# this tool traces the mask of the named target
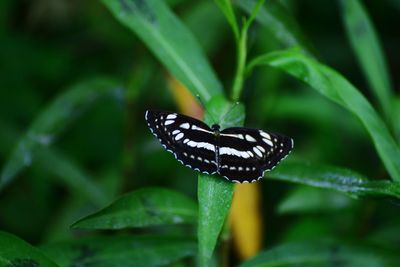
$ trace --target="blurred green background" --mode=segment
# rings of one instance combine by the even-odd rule
[[[147,128],[144,118],[145,109],[152,108],[174,111],[178,108],[167,82],[168,72],[141,41],[129,30],[120,24],[101,1],[39,0],[35,1],[1,0],[0,5],[0,158],[3,179],[12,171],[16,176],[0,191],[0,229],[14,234],[34,245],[71,238],[81,233],[68,229],[74,221],[104,206],[123,193],[147,186],[164,186],[181,192],[196,199],[197,179],[193,171],[182,166],[169,154],[165,152]],[[328,164],[351,169],[373,180],[390,179],[367,133],[360,122],[349,112],[310,89],[304,84],[275,69],[266,67],[258,69],[246,80],[241,100],[246,106],[246,126],[281,132],[295,139],[295,150],[289,159],[320,164]],[[266,222],[264,245],[271,246],[282,242],[336,236],[353,242],[370,243],[390,249],[400,246],[398,201],[381,198],[356,200],[340,193],[272,180],[263,180],[262,185],[262,212]],[[389,125],[390,131],[398,143],[400,139],[399,125],[400,45],[399,25],[400,2],[395,0],[375,1],[363,1],[380,40],[393,90],[393,118],[389,119],[369,88],[368,78],[364,74],[348,38],[343,21],[343,8],[340,1],[304,1],[281,1],[298,23],[301,33],[310,52],[321,61],[341,73],[367,97]],[[213,1],[188,1],[170,0],[168,4],[196,37],[225,88],[231,88],[235,68],[235,44],[229,25]],[[288,47],[278,40],[266,30],[257,22],[249,32],[249,56]],[[36,135],[35,128],[55,121],[58,123],[46,132]],[[25,148],[31,145],[37,147],[33,155]],[[236,8],[240,18],[246,14],[242,9]],[[16,150],[22,152],[16,159],[12,158]],[[14,168],[6,164],[21,166]]]

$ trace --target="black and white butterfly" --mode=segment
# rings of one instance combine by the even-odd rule
[[[148,125],[152,132],[160,141],[163,146],[169,151],[174,154],[177,160],[186,166],[203,173],[212,174],[218,174],[226,178],[231,181],[242,183],[254,182],[263,177],[264,172],[273,169],[280,161],[286,157],[293,147],[293,139],[279,134],[265,132],[261,130],[241,127],[233,127],[220,130],[220,125],[214,124],[211,128],[201,121],[184,115],[168,112],[152,110],[147,110],[145,116]]]

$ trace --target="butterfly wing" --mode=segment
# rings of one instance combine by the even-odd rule
[[[145,117],[149,127],[154,135],[159,139],[161,143],[167,150],[175,155],[176,159],[186,166],[204,173],[213,174],[217,172],[216,151],[215,137],[213,131],[204,123],[196,119],[181,114],[152,110],[147,110],[145,116]]]
[[[261,130],[238,127],[224,129],[220,132],[219,143],[219,149],[220,165],[219,174],[232,181],[239,182],[252,182],[256,181],[262,177],[265,171],[273,169],[280,161],[286,157],[293,147],[293,139],[280,134],[268,133]]]

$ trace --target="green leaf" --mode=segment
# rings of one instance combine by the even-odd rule
[[[284,161],[272,171],[266,174],[269,178],[296,183],[322,188],[331,189],[348,194],[354,197],[364,196],[383,197],[391,197],[400,198],[400,183],[388,181],[372,181],[353,171],[346,169],[324,165],[314,165],[302,163],[296,163]]]
[[[179,79],[195,95],[199,95],[205,103],[214,95],[222,94],[222,87],[220,83],[217,79],[197,41],[186,27],[171,11],[164,1],[156,0],[140,1],[142,0],[103,0],[103,3],[110,9],[113,14],[119,21],[137,34],[147,46],[175,77]]]
[[[302,32],[297,22],[292,18],[294,18],[285,8],[279,1],[266,1],[266,4],[260,10],[257,15],[256,20],[277,40],[285,47],[291,47],[296,46],[301,48],[305,52],[311,54],[314,50],[310,43]],[[250,0],[248,1],[235,1],[235,4],[241,8],[249,14],[253,11],[254,7],[258,2],[255,0]]]
[[[198,191],[199,213],[198,231],[199,261],[199,266],[208,266],[218,239],[231,205],[234,189],[234,183],[229,182],[219,176],[213,176],[202,174],[200,174],[198,178]]]
[[[248,73],[255,65],[265,64],[282,70],[301,80],[317,91],[331,100],[343,106],[361,120],[371,137],[378,153],[391,177],[396,181],[400,181],[400,149],[389,132],[386,126],[371,105],[359,91],[343,77],[337,72],[300,52],[298,49],[282,50],[257,57],[248,65]]]
[[[232,201],[234,187],[234,183],[229,182],[219,176],[213,176],[200,174],[198,178],[198,197],[199,207],[198,230],[198,236],[199,250],[198,254],[199,260],[199,266],[209,266],[212,255],[217,242],[218,237],[222,229]],[[215,97],[207,105],[206,121],[208,124],[219,123],[222,128],[243,125],[244,117],[244,107],[240,104],[231,104],[221,97]]]
[[[244,105],[238,102],[234,103],[228,102],[224,97],[220,96],[216,96],[211,99],[206,105],[205,112],[205,122],[209,125],[216,124],[220,125],[221,129],[238,126],[243,126],[245,118],[245,110]]]
[[[348,37],[362,69],[372,91],[379,103],[387,118],[390,118],[391,110],[391,99],[393,96],[388,73],[387,65],[385,61],[384,54],[377,35],[372,23],[365,9],[360,1],[356,0],[340,0],[343,12],[342,18],[346,27]]]
[[[120,100],[122,97],[122,90],[115,82],[109,79],[101,78],[86,81],[78,84],[68,89],[58,97],[36,117],[24,136],[18,142],[2,171],[0,178],[0,190],[6,186],[23,168],[30,166],[35,158],[35,152],[42,147],[50,146],[55,140],[58,134],[64,130],[67,126],[83,112],[101,98],[111,97]]]
[[[279,204],[278,209],[279,213],[285,214],[292,213],[320,212],[328,213],[337,210],[342,210],[346,208],[350,207],[353,202],[348,196],[332,191],[322,190],[318,188],[301,186],[290,192],[288,196]]]
[[[240,39],[239,38],[239,29],[234,11],[232,6],[232,2],[229,0],[215,0],[216,3],[219,7],[225,16],[232,29],[233,32],[236,40]]]
[[[159,225],[173,224],[192,223],[196,222],[197,216],[197,207],[194,201],[182,194],[171,190],[160,188],[144,188],[125,195],[115,201],[109,206],[95,213],[84,218],[73,224],[73,228],[98,229],[118,229],[132,227],[145,227]]]
[[[395,133],[394,134],[396,139],[400,144],[400,123],[398,123],[400,120],[400,98],[398,97],[394,99],[393,111],[392,116],[392,125],[394,125],[394,129]]]
[[[111,267],[124,266],[147,267],[165,266],[175,262],[183,258],[194,255],[196,250],[196,245],[194,239],[187,237],[176,237],[164,235],[144,235],[140,236],[128,235],[123,236],[115,236],[93,237],[85,238],[78,240],[42,245],[42,250],[56,261],[61,266],[82,266]]]
[[[262,253],[240,265],[240,267],[257,267],[300,266],[352,266],[375,267],[396,266],[400,258],[395,252],[389,252],[373,247],[349,245],[336,241],[308,241],[306,242],[289,243],[280,245]]]
[[[9,267],[18,266],[33,266],[54,267],[59,266],[56,264],[48,258],[38,249],[25,242],[25,241],[15,236],[5,232],[0,231],[0,266],[5,266]]]

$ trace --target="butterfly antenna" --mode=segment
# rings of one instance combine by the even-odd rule
[[[213,124],[217,124],[217,122],[211,114],[206,107],[206,106],[202,99],[201,99],[199,94],[196,94],[196,97],[200,103],[203,108],[205,113],[209,115],[209,116],[213,122]]]

